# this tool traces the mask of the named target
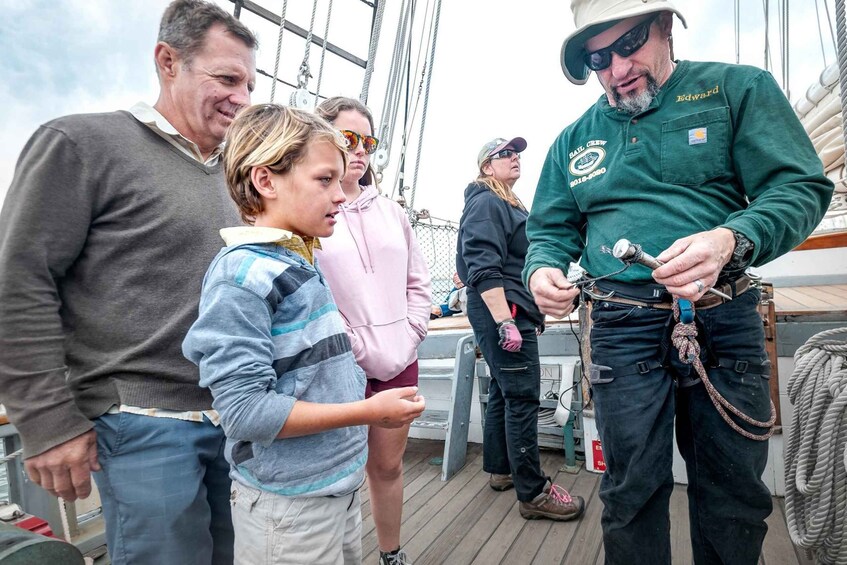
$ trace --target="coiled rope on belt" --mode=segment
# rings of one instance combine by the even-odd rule
[[[764,441],[770,438],[774,432],[773,424],[776,420],[776,412],[774,404],[770,402],[771,415],[769,421],[758,421],[745,414],[735,407],[719,393],[710,380],[700,358],[700,345],[696,338],[698,334],[695,322],[686,323],[680,322],[680,311],[677,297],[673,302],[673,313],[676,324],[673,330],[671,340],[678,352],[680,361],[693,366],[704,385],[711,401],[723,419],[730,427],[741,435],[751,440]],[[747,431],[734,422],[727,412],[727,410],[744,422],[756,427],[767,428],[766,432],[762,434],[755,434]],[[695,306],[691,304],[692,314]]]
[[[785,449],[786,475],[785,509],[790,536],[795,545],[815,553],[818,563],[847,565],[847,416],[847,328],[838,328],[817,333],[795,352],[795,369],[788,383],[789,398],[794,407],[791,431]]]

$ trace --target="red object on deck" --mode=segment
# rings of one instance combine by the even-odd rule
[[[15,522],[11,523],[20,528],[48,537],[55,538],[51,528],[47,521],[37,517],[25,514],[24,517]]]
[[[601,445],[601,441],[598,439],[592,440],[592,447],[594,466],[595,470],[600,471],[605,471],[606,467]]]

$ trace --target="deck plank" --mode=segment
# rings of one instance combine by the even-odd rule
[[[575,535],[580,522],[579,520],[564,522],[556,522],[551,524],[549,535],[533,560],[533,565],[544,565],[561,563]],[[582,496],[586,501],[590,501],[599,483],[600,475],[582,472],[577,475],[570,475],[560,472],[556,478],[558,483],[566,487],[572,496]]]
[[[440,481],[440,467],[432,466],[435,471],[428,482],[423,482],[431,474],[425,471],[420,477],[404,488],[404,499],[403,516],[401,524],[401,544],[408,550],[409,541],[417,532],[422,527],[461,490],[463,486],[481,470],[481,454],[478,445],[473,449],[469,449],[468,459],[464,468],[447,482]],[[368,560],[368,555],[372,555],[374,562],[378,557],[378,551],[376,533],[373,529],[365,535],[363,522],[363,556]],[[412,494],[411,488],[407,494],[406,488],[411,487],[417,480],[418,486]],[[443,450],[443,443],[435,441],[440,446]],[[371,515],[369,523],[373,524],[373,519]]]
[[[439,467],[428,465],[429,458],[441,455],[443,442],[412,439],[404,462],[419,461],[411,467],[422,471],[407,484],[401,540],[411,560],[419,565],[435,565],[448,562],[452,565],[530,563],[537,565],[583,563],[601,565],[604,561],[600,520],[602,504],[599,498],[599,475],[582,470],[577,476],[559,472],[553,478],[575,495],[583,496],[587,500],[586,514],[580,519],[572,522],[526,521],[520,516],[513,490],[498,494],[487,486],[488,476],[483,470],[480,445],[469,444],[468,464],[449,482],[440,482]],[[760,562],[769,565],[809,565],[791,544],[786,525],[782,499],[774,498],[774,512],[768,520],[769,529]],[[686,487],[677,484],[671,498],[671,540],[674,565],[689,565],[692,561],[688,521]],[[376,536],[372,527],[363,538],[363,554],[367,563],[377,562]],[[561,452],[544,450],[542,454],[542,465],[548,472],[558,468],[565,462]]]
[[[594,563],[598,556],[602,542],[602,533],[600,521],[603,505],[599,497],[599,486],[593,492],[590,498],[586,499],[586,507],[584,515],[579,521],[576,533],[567,551],[562,560],[562,564],[579,563]]]
[[[687,487],[683,485],[674,485],[674,489],[670,503],[671,535],[671,550],[672,560],[673,564],[687,565],[693,562],[692,550],[690,540],[690,523],[688,509]]]
[[[433,559],[422,562],[434,565],[448,562],[452,565],[468,565],[474,561],[482,548],[486,545],[499,526],[510,512],[518,507],[516,499],[511,491],[497,492],[487,488],[485,494],[479,494],[483,504],[487,501],[491,501],[486,505],[482,506],[480,514],[473,511],[467,513],[466,518],[470,527],[461,539],[448,554],[449,559],[437,561],[434,558],[444,549],[437,549],[433,554]],[[493,498],[488,498],[490,493]]]

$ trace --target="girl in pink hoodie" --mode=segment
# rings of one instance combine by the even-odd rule
[[[356,99],[334,97],[321,103],[315,112],[335,126],[347,138],[349,163],[342,185],[347,201],[341,205],[333,237],[320,240],[322,248],[316,255],[344,320],[356,360],[367,375],[366,397],[387,389],[416,385],[418,380],[417,347],[426,335],[431,305],[431,285],[427,266],[405,212],[399,205],[378,192],[370,157],[379,142],[373,137],[373,119],[369,110]],[[371,428],[369,432],[369,455],[366,467],[372,513],[375,523],[380,553],[380,565],[406,564],[406,554],[400,550],[400,531],[403,497],[402,461],[409,429],[407,425],[397,429]]]

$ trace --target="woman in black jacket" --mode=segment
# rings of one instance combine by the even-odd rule
[[[521,515],[527,519],[544,518],[556,520],[570,520],[580,516],[585,506],[582,497],[571,497],[564,488],[553,484],[541,469],[537,437],[537,420],[540,401],[540,367],[537,336],[543,327],[544,319],[522,282],[521,275],[528,246],[525,230],[527,210],[513,192],[513,186],[520,176],[520,154],[526,147],[526,140],[519,137],[509,140],[499,138],[486,143],[478,155],[479,177],[465,189],[465,205],[460,223],[457,247],[457,271],[460,279],[466,283],[468,316],[478,344],[488,365],[491,376],[485,421],[483,450],[484,470],[490,474],[490,488],[503,491],[515,486]]]

